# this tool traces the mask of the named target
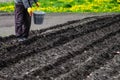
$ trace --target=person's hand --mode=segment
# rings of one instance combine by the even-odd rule
[[[36,6],[39,7],[40,5],[40,3],[38,2],[36,2]]]
[[[32,8],[30,6],[27,10],[30,16],[32,16],[33,12]]]

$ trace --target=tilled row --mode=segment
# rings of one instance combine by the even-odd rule
[[[1,52],[2,58],[5,59],[4,57],[8,57],[6,56],[12,57],[10,56],[14,55],[18,56],[18,54],[16,54],[16,51],[21,54],[21,52],[23,52],[22,54],[27,53],[23,51],[26,51],[26,48],[28,51],[28,48],[32,51],[28,52],[30,51],[27,52],[32,53],[35,52],[35,49],[31,48],[33,47],[36,46],[37,48],[37,44],[40,48],[40,46],[42,47],[43,45],[47,45],[47,43],[49,48],[49,44],[52,43],[56,44],[56,42],[59,42],[59,44],[63,42],[67,42],[67,40],[72,39],[67,37],[69,37],[69,34],[71,38],[75,37],[73,36],[78,34],[81,33],[80,35],[83,35],[92,31],[103,27],[108,25],[109,23],[109,25],[112,24],[113,22],[111,24],[111,19],[110,21],[109,19],[110,22],[106,23],[104,22],[106,21],[100,22],[98,22],[95,24],[102,23],[99,25],[103,24],[103,25],[98,27],[98,25],[92,26],[88,26],[91,24],[87,24],[89,25],[85,27],[85,26],[83,27],[82,25],[82,29],[78,27],[80,27],[81,26],[76,26],[79,28],[77,29],[72,29],[72,31],[70,27],[70,29],[66,29],[64,30],[59,31],[46,35],[42,36],[44,35],[36,36],[25,43],[23,44],[25,45],[21,44],[15,44],[11,46],[3,48],[0,50]],[[65,32],[65,30],[66,30],[66,32],[64,35],[63,31]],[[117,21],[120,19],[116,20],[115,18],[115,21]],[[76,31],[78,30],[81,32]],[[63,34],[63,35],[61,34],[62,32]],[[65,40],[66,38],[66,41],[63,41]],[[50,39],[51,41],[51,42],[49,41]],[[36,43],[37,41],[39,43]],[[72,33],[73,35],[71,35]],[[36,42],[34,42],[35,40]],[[32,47],[30,46],[32,45]],[[55,35],[56,34],[58,35]]]
[[[51,27],[39,30],[31,31],[30,33],[30,37],[33,36],[37,35],[35,34],[39,34],[43,32],[44,32],[48,31],[46,32],[53,30],[51,31],[58,29],[56,30],[60,29],[59,30],[64,28],[68,28],[66,27],[74,24],[74,23],[77,24],[75,23],[84,24],[98,19],[101,19],[105,16],[99,16],[101,17],[97,16],[96,16],[94,17],[88,17],[81,20],[77,20],[69,21],[67,23],[55,25],[56,26],[51,26]],[[10,35],[12,36],[4,37],[0,37],[0,44],[2,42],[3,43],[7,43],[8,41],[8,43],[12,40],[16,38],[14,35]],[[113,17],[115,15],[111,16],[113,15],[106,15],[106,18],[111,17]]]
[[[90,17],[80,20],[68,21],[67,23],[61,24],[48,28],[40,30],[32,31],[31,30],[30,36],[30,40],[32,37],[32,39],[37,37],[41,35],[42,34],[46,33],[50,35],[48,36],[52,36],[48,33],[50,32],[51,33],[52,31],[53,35],[55,32],[55,34],[63,32],[66,32],[63,30],[66,30],[70,28],[73,28],[77,26],[83,25],[87,23],[87,24],[91,24],[95,22],[96,20],[97,22],[105,19],[109,19],[116,16],[120,16],[119,15],[115,15],[113,16],[106,16],[105,18],[99,17]],[[0,43],[2,48],[3,45],[5,47],[9,47],[9,45],[12,46],[10,45],[14,46],[15,42],[15,37],[16,36],[12,35],[11,36],[3,38],[0,38]],[[36,39],[32,40],[35,41],[35,40]],[[32,42],[31,40],[30,42]]]
[[[112,41],[112,39],[117,39],[119,36],[120,38],[120,35],[114,36],[114,35],[118,34],[119,34],[120,31],[116,31],[118,32],[115,32],[115,34],[112,33],[113,35],[109,35],[111,34],[107,35],[106,39],[105,37],[97,40],[98,41],[96,44],[96,42],[93,42],[93,44],[89,44],[89,41],[88,44],[83,41],[82,42],[84,43],[80,43],[80,38],[82,38],[81,36],[78,40],[77,38],[76,41],[71,43],[68,45],[66,45],[66,47],[65,46],[63,48],[66,48],[68,46],[69,46],[69,49],[71,49],[71,53],[70,51],[66,54],[68,55],[64,54],[65,55],[55,60],[54,61],[56,61],[52,64],[50,64],[49,65],[42,68],[35,69],[35,70],[29,73],[30,75],[39,77],[39,78],[44,80],[45,79],[47,78],[48,80],[53,79],[60,76],[60,75],[64,75],[65,73],[65,78],[66,76],[65,72],[66,73],[68,74],[70,70],[74,75],[74,73],[72,71],[77,67],[81,65],[81,63],[84,64],[84,62],[88,61],[91,58],[94,58],[94,55],[96,59],[96,56],[97,56],[101,57],[101,59],[105,60],[104,57],[104,56],[108,56],[109,59],[109,55],[112,55],[110,54],[104,54],[102,53],[106,51],[110,48],[113,47],[118,44],[118,40],[116,43],[116,41]],[[99,47],[96,46],[95,48],[97,47],[97,50],[98,48],[97,52],[99,50],[100,50],[99,55],[97,53],[95,54],[95,52],[93,52],[94,50],[96,49],[89,50],[93,53],[92,54],[89,53],[88,55],[87,51],[88,49],[93,47],[96,45],[98,45],[98,44],[102,46],[99,46]],[[111,38],[111,39],[104,42],[104,46],[102,42],[102,45],[100,43],[97,43],[100,42],[101,42],[107,39],[108,38],[112,37],[113,36],[113,38]],[[78,78],[74,78],[77,80],[81,78],[81,80],[83,79],[82,76],[78,75],[81,77],[77,79]],[[111,45],[110,41],[115,43],[113,44],[115,45]],[[94,37],[98,36],[99,33],[100,36],[99,32],[96,36],[93,37],[94,40]],[[72,78],[70,78],[70,80],[75,80]],[[92,39],[88,36],[88,37],[90,40]],[[68,76],[67,78],[64,80],[68,80]],[[85,44],[84,46],[80,46],[84,44]],[[87,45],[87,47],[83,47],[86,45]],[[101,60],[97,60],[100,62],[101,62]],[[74,48],[71,46],[74,45]],[[73,58],[76,57],[77,57],[77,59]],[[102,52],[101,54],[100,56],[100,52]],[[96,65],[99,67],[101,66]],[[77,46],[78,43],[79,46]],[[90,55],[91,55],[93,56],[91,57]],[[84,40],[86,41],[85,38]],[[73,49],[76,48],[75,50]],[[85,73],[80,73],[83,74]],[[112,27],[111,30],[112,31]],[[96,31],[98,32],[100,31]],[[104,31],[103,33],[105,33]],[[66,51],[68,51],[67,49]],[[75,45],[76,44],[76,47]],[[114,57],[114,54],[113,55]],[[102,57],[101,56],[102,54]],[[107,58],[106,59],[107,61]],[[85,78],[85,75],[84,76]],[[53,61],[52,62],[51,62],[52,63]]]
[[[105,65],[101,67],[97,70],[91,73],[90,76],[86,76],[88,77],[84,80],[119,80],[120,78],[120,73],[119,75],[120,67],[120,54],[116,54],[116,56],[114,56],[114,58],[107,62],[106,63]],[[119,45],[118,48],[119,47],[120,47]],[[120,49],[120,48],[119,48],[119,49]]]
[[[13,78],[19,80],[40,80],[38,79],[47,80],[82,80],[86,78],[86,80],[88,75],[92,72],[104,65],[106,61],[108,61],[114,57],[116,55],[109,51],[111,51],[113,47],[117,44],[115,39],[119,39],[120,25],[120,21],[119,23],[120,18],[118,14],[117,16],[115,16],[104,18],[94,19],[87,23],[81,25],[78,21],[73,24],[69,25],[67,25],[67,28],[62,27],[64,28],[56,29],[51,29],[51,31],[47,31],[47,30],[40,34],[34,35],[26,42],[22,43],[18,43],[11,45],[10,45],[3,47],[2,45],[0,52],[0,68],[1,68],[0,72],[0,76],[4,78],[8,78],[12,80]],[[97,51],[101,51],[97,53],[95,53],[97,47]],[[101,46],[103,47],[100,47],[101,43],[105,44]],[[115,44],[111,44],[112,40]],[[92,54],[88,54],[89,52],[90,50]],[[105,45],[105,48],[101,48],[104,47]]]
[[[98,19],[101,19],[101,16],[100,18],[98,17],[87,17],[89,18],[85,18],[81,20],[77,20],[69,21],[66,23],[57,25],[44,29],[32,31],[30,33],[30,38],[32,38],[36,36],[36,35],[40,35],[42,33],[47,33],[52,31],[56,31],[60,30],[61,32],[61,29],[65,29],[70,28],[75,26],[72,25],[76,24],[77,25],[81,25],[89,22],[94,21]],[[1,43],[0,47],[5,46],[12,45],[16,42],[15,38],[17,38],[13,35],[6,37],[0,37],[0,45]],[[109,15],[107,18],[110,17]]]
[[[78,58],[74,59],[71,59],[77,61],[78,59],[78,64],[77,62],[73,65],[77,65],[77,67],[75,67],[67,73],[59,76],[54,80],[82,80],[88,76],[92,74],[89,73],[93,72],[101,67],[105,64],[106,64],[106,62],[113,58],[116,54],[113,53],[114,50],[112,49],[115,48],[115,49],[119,47],[118,43],[115,41],[114,42],[115,44],[113,45],[107,42],[103,42],[102,45],[98,43],[97,42],[97,46],[95,46],[91,49],[88,49],[90,50],[84,52],[82,55],[76,57]],[[118,37],[117,35],[116,38],[115,37],[113,38],[111,38],[111,43],[112,41],[112,39],[115,39]],[[110,40],[105,40],[108,41],[110,42]],[[103,79],[101,78],[101,80],[105,80]],[[90,79],[94,80],[93,78]],[[97,47],[97,51],[96,49]],[[110,75],[109,77],[111,77]]]

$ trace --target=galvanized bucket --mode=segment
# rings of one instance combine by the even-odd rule
[[[34,24],[42,24],[44,19],[45,12],[40,12],[42,11],[38,12],[40,11],[37,11],[33,12],[33,14]]]

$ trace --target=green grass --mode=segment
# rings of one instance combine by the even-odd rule
[[[46,12],[120,12],[120,3],[117,2],[117,0],[39,0],[40,4],[40,8],[37,10],[42,10]],[[0,3],[0,11],[11,12],[15,11],[14,10],[14,7],[11,6],[14,6],[14,2],[9,2],[7,3]],[[36,9],[35,7],[34,9]]]
[[[6,6],[7,7],[9,5],[14,5],[14,2],[1,2],[0,5],[0,7],[5,7]]]

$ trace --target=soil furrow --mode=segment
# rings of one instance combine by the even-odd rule
[[[120,61],[120,54],[119,54],[117,55],[111,60],[106,63],[106,65],[105,65],[99,69],[91,73],[85,80],[114,80],[119,78],[116,76],[120,76],[118,75],[120,71],[120,63],[119,65]],[[120,47],[119,45],[119,49],[120,51]]]
[[[107,14],[105,18],[102,16],[98,17],[100,16],[88,17],[81,20],[77,20],[69,21],[67,23],[56,25],[52,27],[47,28],[45,29],[39,30],[36,32],[37,31],[32,31],[32,34],[36,34],[44,32],[42,33],[46,32],[44,33],[51,31],[51,30],[54,31],[64,29],[70,27],[72,25],[76,25],[76,23],[78,23],[82,25],[85,24],[92,23],[90,22],[94,23],[94,22],[106,19],[111,18],[116,16],[116,17],[120,15],[113,15],[115,16],[108,15]]]
[[[52,37],[52,35],[56,35],[57,34],[58,35],[59,32],[60,34],[64,32],[65,33],[66,31],[68,31],[69,28],[73,29],[74,28],[74,26],[76,27],[76,26],[80,26],[81,24],[80,22],[79,23],[77,22],[77,23],[75,23],[76,25],[72,24],[71,25],[64,26],[65,28],[62,29],[59,29],[57,28],[57,31],[56,30],[53,30],[53,32],[51,33],[46,34],[46,36],[51,36]],[[32,32],[32,33],[36,34],[36,35],[33,36],[31,35],[31,37],[29,41],[27,44],[29,44],[32,43],[36,41],[36,38],[37,40],[42,37],[40,36],[41,34],[40,33],[47,30],[43,30],[43,31],[40,30],[40,31],[34,31],[34,32]],[[10,42],[10,39],[9,42],[3,43],[3,41],[5,42],[7,40],[3,39],[3,41],[2,41],[2,45],[4,45],[5,48],[6,48],[6,46],[8,46],[7,48],[9,49],[10,48],[11,49],[13,47],[13,48],[21,45],[18,44],[18,45],[16,45],[16,46],[14,45],[15,44],[14,42],[16,42],[12,40],[12,42]],[[87,23],[91,23],[97,21],[97,20],[94,21],[94,20],[90,22]],[[6,38],[9,39],[9,37]],[[50,28],[53,29],[53,28]],[[37,35],[37,34],[39,34]],[[103,20],[103,19],[102,19]],[[67,23],[66,24],[67,24]],[[78,24],[77,24],[78,23]],[[62,26],[61,27],[62,27]],[[67,27],[67,28],[66,28]],[[48,30],[49,31],[49,30]],[[32,39],[31,39],[32,38]],[[34,40],[33,40],[34,39]],[[9,46],[10,45],[10,46]]]
[[[65,44],[66,42],[70,41],[70,40],[75,39],[76,37],[82,36],[80,34],[77,34],[77,36],[76,36],[76,34],[75,35],[71,35],[69,37],[66,37],[66,36],[64,37],[64,36],[59,37],[57,40],[55,40],[52,44],[51,43],[44,47],[41,48],[36,48],[26,52],[23,52],[19,54],[19,53],[18,54],[14,54],[14,52],[11,52],[8,49],[9,53],[13,53],[12,55],[10,54],[9,57],[7,57],[7,59],[4,58],[4,56],[2,55],[2,60],[1,60],[1,68],[7,66],[8,64],[12,64],[20,60],[20,59],[25,58],[25,57],[30,56],[34,53],[36,53],[36,52],[40,52],[48,49],[53,48],[52,46],[56,47],[55,46],[58,46],[62,44]],[[96,30],[96,29],[91,30],[93,31]],[[15,51],[19,51],[19,50],[15,50]],[[109,23],[110,26],[112,23],[111,24]],[[104,25],[104,27],[107,27]],[[97,29],[100,29],[100,28],[97,28]],[[89,31],[87,31],[88,33]],[[33,44],[32,46],[34,46]],[[12,56],[14,54],[14,56]],[[19,47],[22,48],[22,47]],[[6,57],[6,54],[5,57]],[[107,25],[108,26],[108,24]],[[15,46],[14,47],[15,48]],[[115,21],[116,22],[116,21]],[[117,22],[118,22],[118,21]],[[113,22],[114,23],[114,22]],[[102,26],[103,27],[103,26]],[[11,48],[10,48],[11,49]],[[24,49],[25,49],[25,48]],[[28,49],[28,48],[27,48]],[[11,55],[11,56],[10,55]],[[7,64],[7,65],[6,64]]]
[[[39,74],[40,78],[44,78],[49,77],[54,79],[56,77],[60,76],[61,74],[65,75],[64,74],[70,71],[75,68],[82,63],[84,63],[84,62],[86,59],[91,57],[95,54],[102,52],[106,52],[107,50],[115,45],[119,44],[120,43],[119,40],[115,40],[119,37],[120,37],[120,35],[115,36],[110,38],[112,39],[106,40],[102,43],[103,44],[97,43],[99,45],[95,46],[94,45],[93,49],[87,50],[89,51],[84,51],[81,55],[77,56],[74,58],[71,59],[66,61],[66,62],[62,64],[57,66],[56,64],[54,67],[54,69],[50,70],[46,70],[45,72],[40,74],[40,76]],[[111,43],[113,43],[114,41],[114,45],[111,45]],[[93,52],[91,54],[91,51],[95,51]],[[97,47],[97,52],[95,52],[96,50]],[[94,50],[94,47],[96,48]],[[76,58],[77,57],[77,60]]]
[[[98,18],[98,20],[102,18],[93,17],[89,17],[81,20],[68,21],[67,23],[57,25],[44,29],[32,31],[30,33],[30,38],[33,38],[31,37],[36,36],[36,34],[46,33],[47,32],[48,33],[50,31],[54,31],[54,33],[57,29],[57,31],[60,30],[61,32],[61,29],[67,29],[69,27],[70,29],[70,26],[73,27],[72,25],[76,24],[75,25],[80,25],[94,21],[97,21]],[[11,45],[16,44],[14,43],[18,41],[14,39],[17,38],[13,35],[9,36],[4,38],[0,37],[0,42],[1,46],[0,47],[7,45]],[[109,17],[108,16],[108,18],[109,18]],[[78,23],[79,24],[77,24],[77,23]]]
[[[35,71],[35,74],[36,74],[44,70],[48,69],[47,70],[50,70],[54,68],[54,66],[59,66],[60,64],[65,63],[66,61],[69,60],[70,58],[72,58],[82,53],[82,52],[84,52],[84,50],[86,50],[98,43],[98,42],[100,42],[120,32],[119,30],[117,32],[109,34],[101,38],[101,39],[98,38],[98,40],[94,42],[93,40],[93,43],[90,44],[90,42],[87,43],[84,43],[84,46],[78,46],[81,47],[79,48],[80,51],[75,51],[73,50],[73,51],[69,52],[66,55],[64,54],[64,56],[60,57],[58,59],[54,60],[54,63],[44,67],[42,69],[39,69]],[[80,48],[82,47],[83,49],[80,50]],[[99,33],[97,34],[97,37]],[[82,42],[81,45],[83,45]],[[80,45],[80,43],[78,45]],[[87,46],[85,46],[86,44]],[[96,37],[96,36],[93,36]],[[79,40],[80,38],[78,39]],[[78,40],[76,39],[76,40]],[[112,28],[111,29],[112,29]],[[105,31],[106,32],[106,31]],[[107,34],[107,33],[106,33]],[[93,37],[92,37],[93,38]],[[90,38],[91,39],[91,38]],[[86,40],[85,40],[86,41]],[[92,42],[92,41],[91,41]],[[73,43],[72,43],[73,44]],[[88,45],[87,44],[88,44]],[[73,47],[72,47],[73,48]]]
[[[73,29],[74,28],[73,25],[77,27],[77,26],[80,26],[82,23],[76,21],[73,21],[73,22],[71,21],[71,22],[68,22],[68,23],[71,23],[72,22],[73,23],[73,22],[77,22],[77,23],[74,23],[78,25],[71,24],[71,26],[70,25],[69,26],[67,25],[67,26],[63,26],[68,28],[59,29],[57,31],[54,31],[54,32],[52,31],[52,33],[49,34],[48,32],[48,35],[45,36],[52,36],[52,35],[56,35],[57,34],[58,35],[59,32],[60,34],[64,32],[65,33],[69,28],[72,28]],[[111,19],[111,17],[107,17],[107,18],[100,18],[100,19],[99,18],[97,20],[95,19],[95,20],[94,19],[84,25],[84,26],[87,24],[87,25],[90,25],[94,23],[95,24],[96,21],[98,24],[99,22],[102,23],[101,21],[105,20],[112,21],[108,19]],[[42,31],[39,32],[39,31],[33,31],[38,33],[36,33],[36,35],[34,35],[34,37],[32,37],[32,39],[28,41],[28,43],[27,44],[30,44],[30,42],[35,42],[37,40],[33,38],[37,38],[38,39],[38,38],[41,38],[41,35],[40,34]],[[21,46],[19,44],[18,45],[14,45],[15,43],[9,42],[9,44],[7,43],[2,45],[4,45],[8,46],[7,49],[9,49],[9,45],[12,45],[12,46],[10,46],[10,49],[13,47],[13,48],[18,46]],[[118,15],[113,17],[113,19],[115,18],[117,18]],[[92,28],[91,26],[87,26]],[[52,30],[53,28],[51,28]],[[114,19],[117,20],[117,19]],[[113,20],[114,23],[114,20]],[[78,20],[78,21],[80,21]],[[83,22],[84,23],[84,21]],[[61,27],[63,27],[61,26]],[[93,27],[93,28],[95,28]],[[37,37],[39,37],[37,38]],[[66,23],[67,24],[67,23]],[[78,23],[78,24],[77,23]],[[109,23],[108,24],[109,24]],[[79,27],[80,28],[80,27]],[[79,30],[79,29],[78,29]],[[37,35],[38,34],[38,35]],[[34,40],[33,40],[34,39]],[[13,41],[14,42],[14,41]],[[13,44],[13,45],[12,44]],[[6,47],[5,48],[6,48]]]
[[[118,15],[112,15],[114,16],[110,15],[106,15],[105,18],[103,17],[105,16],[100,16],[88,17],[81,20],[77,20],[69,21],[66,23],[57,25],[47,28],[39,30],[31,31],[30,34],[31,36],[29,37],[34,36],[39,33],[39,34],[43,32],[45,32],[51,30],[61,29],[65,27],[64,26],[72,25],[76,23],[78,23],[83,24],[88,23],[93,21],[94,22],[98,20],[103,20],[101,19],[110,18],[116,16],[120,16]],[[8,42],[12,43],[11,40],[12,42],[14,38],[15,40],[15,36],[13,35],[6,37],[0,37],[0,42],[4,43],[2,42],[6,43],[7,42],[10,43]]]
[[[112,53],[111,49],[112,51],[112,48],[106,52],[103,52],[99,54],[95,55],[93,55],[95,56],[91,58],[87,58],[89,59],[87,60],[82,64],[78,66],[80,67],[76,68],[70,72],[65,75],[61,77],[56,79],[57,80],[84,80],[82,79],[86,78],[86,76],[90,74],[92,72],[98,69],[105,64],[106,64],[106,62],[113,58],[116,54]]]
[[[68,22],[64,24],[57,25],[49,28],[43,29],[41,30],[31,31],[30,35],[29,40],[26,41],[21,43],[16,42],[12,42],[15,40],[15,36],[13,35],[4,38],[0,36],[0,79],[3,80],[94,80],[119,80],[120,76],[119,77],[120,69],[120,61],[119,57],[120,57],[117,51],[120,51],[120,21],[120,15],[111,15],[109,16],[104,16],[87,18],[80,20],[76,20]]]
[[[7,50],[5,50],[3,49],[5,52],[14,53],[14,52],[10,52],[10,50],[15,50],[13,48],[16,48],[18,46],[19,47],[19,44],[14,46],[11,46],[6,48]],[[42,38],[42,36],[37,36],[37,38],[34,37],[34,38],[31,39],[31,40],[28,41],[28,40],[26,44],[28,44],[29,45],[32,42],[36,41],[37,39]],[[89,29],[88,30],[86,29],[86,31],[81,31],[81,33],[84,33],[85,34],[85,33],[88,33],[88,32],[96,30],[96,29],[94,29],[94,26],[93,29],[91,29],[90,30]],[[63,30],[63,31],[61,30],[60,32],[58,31],[58,32],[56,32],[59,38],[59,36],[62,36],[61,33],[66,30]],[[55,37],[52,37],[52,36],[55,36],[55,33],[54,34],[52,33],[44,36],[48,36],[48,37],[51,36],[52,38],[55,39]],[[114,21],[113,22],[109,22],[108,24],[104,24],[104,26],[101,27],[103,27],[111,24],[114,23]],[[20,48],[17,48],[17,49],[21,49],[22,47],[20,46]],[[49,40],[51,40],[51,38],[48,38]],[[76,30],[72,29],[73,30],[73,32]],[[91,26],[88,27],[89,28],[91,27],[92,28]],[[70,32],[68,32],[69,33],[72,31],[70,30]],[[59,33],[60,35],[58,35],[58,33]],[[25,49],[24,47],[26,47],[26,46],[23,47]],[[115,22],[117,22],[116,20]],[[99,29],[98,27],[97,29]],[[77,29],[80,30],[80,29]],[[83,29],[84,30],[84,28]],[[1,50],[2,51],[2,49]],[[6,54],[4,53],[4,54]],[[79,26],[78,26],[79,27]],[[69,30],[69,29],[68,29]],[[61,31],[62,31],[62,32]],[[64,34],[63,35],[64,35]],[[82,34],[81,35],[82,35]],[[19,51],[20,51],[20,50]],[[23,51],[23,50],[22,50]],[[3,55],[3,54],[2,55]]]

